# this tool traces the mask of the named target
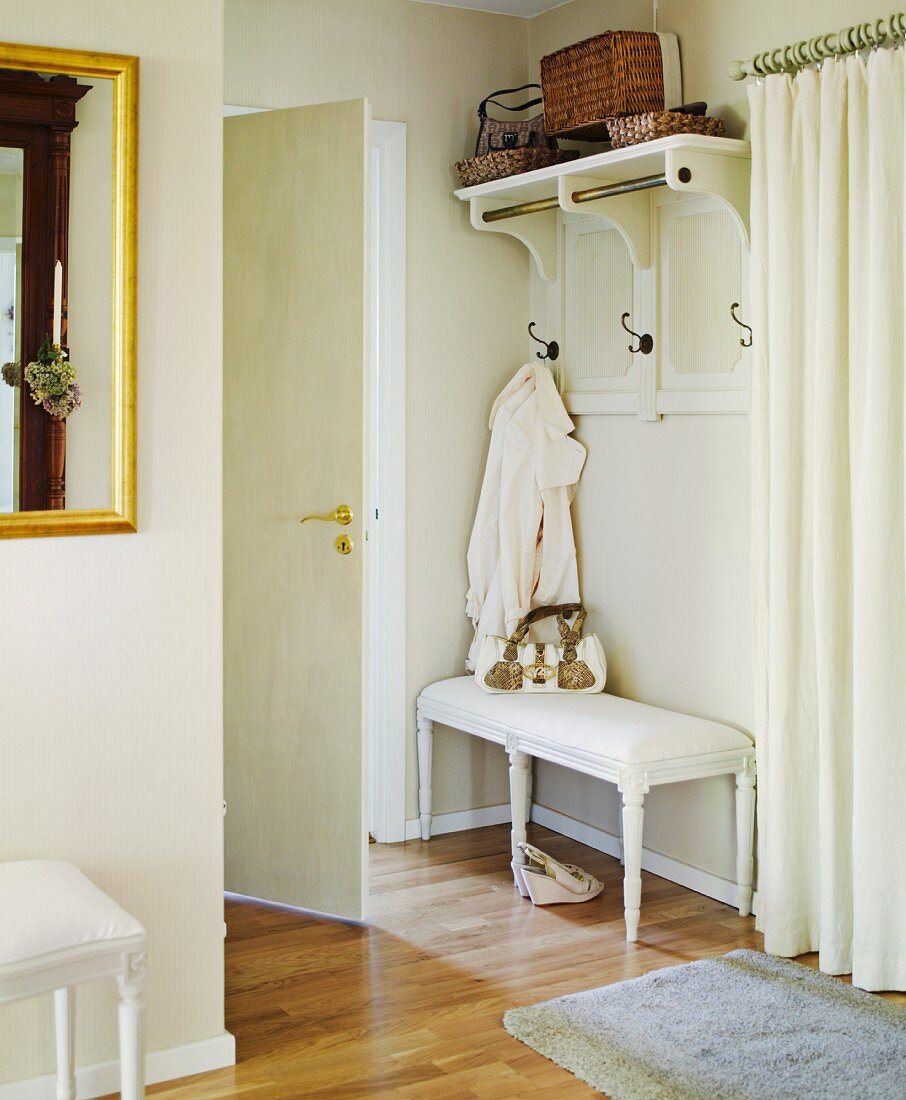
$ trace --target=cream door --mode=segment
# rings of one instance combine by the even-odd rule
[[[368,105],[363,100],[232,117],[225,120],[224,189],[224,433],[226,885],[231,891],[351,918],[361,918],[366,891],[367,828],[363,725],[363,401],[366,354],[366,208]],[[307,513],[329,513],[344,503],[352,509],[352,523],[298,522]],[[337,552],[337,538],[352,540],[351,553]],[[197,351],[204,355],[203,321],[199,318]]]

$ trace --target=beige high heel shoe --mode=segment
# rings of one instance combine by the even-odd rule
[[[530,898],[530,893],[523,872],[545,874],[542,868],[533,868],[515,861],[511,861],[511,867],[513,874],[515,883],[520,893],[523,898]],[[564,863],[560,865],[572,874],[578,873],[582,874],[586,873],[575,865],[568,863]]]
[[[563,864],[530,844],[520,843],[519,848],[529,857],[530,865],[513,864],[514,875],[523,897],[529,895],[534,905],[540,906],[563,903],[575,903],[590,900],[602,892],[603,884],[593,876],[572,864]]]

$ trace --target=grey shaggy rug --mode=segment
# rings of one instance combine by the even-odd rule
[[[879,1100],[902,1100],[906,1095],[906,1010],[797,963],[748,950],[736,950],[724,956],[652,972],[640,978],[508,1011],[503,1024],[509,1033],[614,1100]]]

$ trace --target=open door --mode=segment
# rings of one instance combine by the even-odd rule
[[[367,174],[369,109],[366,101],[350,101],[226,118],[224,160],[224,483],[226,888],[231,891],[354,919],[362,918],[367,889],[366,779],[363,704],[364,409],[367,317]],[[354,518],[347,525],[322,519],[299,524],[302,515],[331,513],[347,504]],[[199,319],[199,353],[203,355],[203,319]]]

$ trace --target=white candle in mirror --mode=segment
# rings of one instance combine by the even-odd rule
[[[53,328],[52,341],[54,345],[61,346],[62,304],[62,263],[58,260],[55,265],[54,282],[53,311]]]

